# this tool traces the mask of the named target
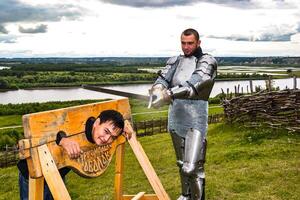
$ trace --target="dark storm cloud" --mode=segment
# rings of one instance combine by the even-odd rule
[[[8,34],[8,32],[5,27],[5,26],[0,24],[0,33],[7,34]]]
[[[78,18],[81,14],[81,9],[68,4],[64,5],[60,5],[34,6],[23,3],[16,0],[0,0],[0,24],[12,22],[31,22],[54,21],[59,21],[63,17],[70,19],[74,19]]]
[[[28,33],[32,34],[39,33],[46,33],[47,31],[47,25],[43,24],[40,24],[33,28],[25,28],[21,26],[19,26],[19,32],[22,33]]]

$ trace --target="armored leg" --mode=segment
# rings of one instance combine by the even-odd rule
[[[183,173],[181,169],[183,165],[184,150],[185,140],[184,138],[177,135],[176,133],[172,132],[171,135],[172,140],[176,155],[177,163],[178,168],[179,166],[179,172],[181,181],[182,195],[176,200],[189,200],[190,198],[190,192],[189,185],[188,180],[189,182],[189,177],[188,177],[184,174]]]
[[[182,168],[182,173],[189,178],[189,183],[191,195],[191,199],[194,200],[200,200],[204,199],[204,191],[205,179],[204,166],[206,150],[206,145],[205,134],[195,129],[190,129],[187,134],[185,140],[185,145],[184,162]]]

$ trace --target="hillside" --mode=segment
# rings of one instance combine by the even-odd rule
[[[209,125],[208,142],[208,147],[206,167],[206,191],[207,199],[227,199],[234,200],[245,199],[249,200],[266,199],[271,199],[278,200],[283,199],[296,200],[300,198],[300,179],[299,175],[300,165],[300,136],[283,132],[276,132],[269,130],[259,130],[244,128],[221,124]],[[171,140],[168,134],[160,134],[144,137],[139,139],[150,159],[165,188],[171,197],[171,199],[176,199],[179,193],[179,179],[175,162],[175,157],[171,143]],[[84,200],[108,200],[112,199],[114,169],[113,163],[107,172],[101,177],[94,179],[84,179],[71,172],[67,177],[67,186],[73,199]],[[152,192],[141,170],[128,145],[127,146],[125,164],[125,173],[124,194],[135,194],[141,191]],[[5,184],[0,184],[0,199],[18,199],[17,172],[16,166],[11,168],[0,169],[0,182]]]

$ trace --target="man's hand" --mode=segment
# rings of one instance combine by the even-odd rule
[[[63,147],[63,149],[67,152],[68,156],[72,159],[78,158],[82,152],[82,150],[80,148],[79,143],[69,138],[62,138],[59,144],[59,145]]]
[[[163,85],[159,84],[152,87],[149,92],[150,94],[150,100],[148,108],[150,108],[152,106],[156,108],[160,107],[161,106],[166,103],[169,103],[171,100],[171,98],[167,91],[167,90]]]
[[[132,136],[133,132],[134,132],[132,127],[129,121],[127,120],[125,120],[124,125],[123,135],[125,136],[128,141]]]

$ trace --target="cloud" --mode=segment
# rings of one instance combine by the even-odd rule
[[[297,31],[299,34],[300,30],[300,22],[298,22],[297,27]]]
[[[230,7],[234,7],[242,9],[264,8],[270,8],[274,7],[279,8],[291,8],[296,5],[296,0],[289,0],[288,2],[283,0],[268,0],[261,2],[263,1],[253,0],[154,0],[150,1],[146,0],[98,0],[107,3],[127,6],[134,7],[158,7],[156,8],[165,7],[179,6],[186,5],[190,5],[196,3],[203,2],[217,4]]]
[[[300,22],[293,24],[286,24],[286,23],[278,25],[270,25],[262,27],[259,29],[249,31],[249,33],[239,34],[227,34],[211,35],[205,36],[209,38],[219,39],[223,39],[233,41],[247,41],[254,42],[265,41],[276,42],[280,41],[282,42],[291,41],[293,35],[300,33]]]
[[[282,34],[266,33],[264,34],[263,34],[257,38],[254,39],[254,41],[291,41],[291,36],[295,34],[295,33]]]
[[[291,41],[291,36],[295,34],[295,32],[293,33],[283,34],[265,33],[258,36],[251,35],[249,36],[234,35],[228,36],[216,36],[212,35],[206,36],[209,38],[222,39],[234,41],[248,41],[252,42],[269,41],[275,42],[282,41]]]
[[[251,41],[251,37],[244,36],[238,35],[222,36],[218,36],[210,35],[206,37],[209,37],[207,38],[222,39],[236,41]]]
[[[19,22],[30,22],[53,21],[59,21],[64,17],[70,19],[75,19],[81,16],[81,8],[69,4],[61,5],[43,5],[35,6],[28,4],[23,3],[17,0],[1,0],[0,3],[1,10],[0,11],[0,23]]]
[[[46,33],[47,31],[47,25],[43,24],[40,24],[33,28],[25,28],[21,26],[19,26],[19,32],[22,33],[29,33],[33,34],[38,33]]]
[[[16,43],[16,37],[11,35],[0,35],[0,43]]]
[[[151,1],[145,0],[99,0],[106,3],[121,5],[133,7],[167,7],[181,5],[188,5],[199,1],[195,0],[155,0]]]
[[[8,32],[4,26],[5,25],[0,24],[0,33],[7,34],[8,34]]]

